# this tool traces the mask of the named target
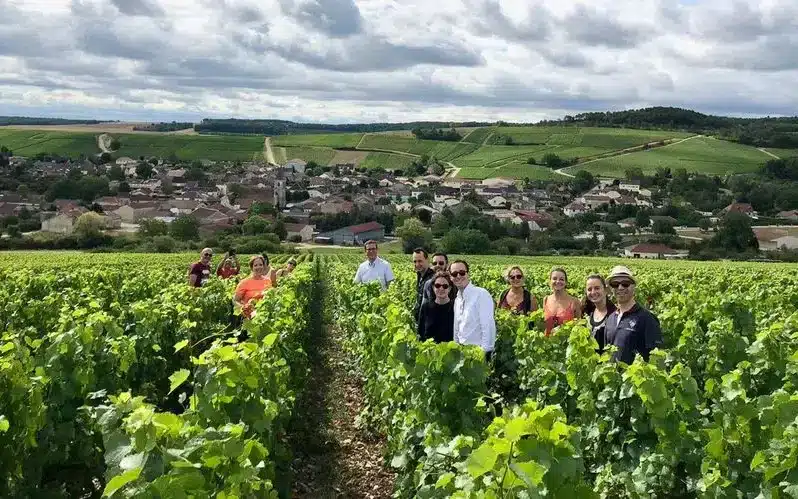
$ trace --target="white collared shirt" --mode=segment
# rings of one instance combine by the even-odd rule
[[[496,328],[494,316],[494,304],[492,298],[487,290],[469,283],[464,289],[459,291],[454,301],[454,340],[460,344],[475,345],[479,346],[486,352],[493,351],[496,339]]]
[[[387,261],[377,257],[372,263],[368,259],[360,264],[354,278],[354,283],[364,283],[379,280],[383,290],[386,289],[388,284],[395,279],[391,266]]]

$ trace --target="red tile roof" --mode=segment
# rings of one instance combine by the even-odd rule
[[[383,225],[373,221],[365,223],[348,227],[348,228],[352,234],[357,234],[365,232],[380,230],[384,228]]]

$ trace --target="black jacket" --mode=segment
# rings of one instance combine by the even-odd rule
[[[416,300],[414,308],[414,318],[418,321],[419,314],[424,296],[424,292],[425,284],[433,279],[435,272],[432,268],[428,268],[425,272],[421,273],[417,272],[416,295]]]

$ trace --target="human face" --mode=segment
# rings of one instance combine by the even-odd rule
[[[464,264],[460,263],[456,263],[451,265],[450,271],[454,284],[460,289],[462,289],[468,285],[469,281],[469,275]]]
[[[444,278],[437,278],[433,284],[434,290],[436,297],[443,298],[448,296],[450,285],[448,281]]]
[[[373,244],[370,244],[365,247],[365,252],[367,257],[370,261],[374,261],[377,257],[378,253],[377,246]]]
[[[212,252],[206,252],[208,251],[201,253],[201,261],[204,263],[209,263],[211,260],[213,255]]]
[[[416,272],[422,272],[426,270],[429,266],[428,261],[424,254],[419,252],[413,254],[413,261],[414,267]]]
[[[509,273],[508,277],[511,287],[515,288],[519,288],[524,286],[524,276],[522,272],[518,269],[513,268]]]
[[[265,269],[265,265],[263,260],[259,258],[253,262],[252,270],[253,274],[258,275],[263,275]]]
[[[595,278],[587,279],[586,286],[586,295],[588,299],[593,303],[601,303],[606,301],[606,289],[602,283],[600,279]]]
[[[615,279],[610,282],[610,285],[619,303],[622,304],[629,303],[634,298],[635,288],[635,284],[631,279],[621,277]]]
[[[565,274],[559,271],[555,271],[550,274],[550,283],[552,291],[560,291],[565,289],[567,281]]]
[[[223,268],[228,269],[232,267],[232,262],[228,259],[227,259],[224,261]]]
[[[447,263],[445,258],[441,255],[436,255],[438,256],[434,256],[432,262],[432,266],[436,271],[441,270],[445,270],[446,268]]]

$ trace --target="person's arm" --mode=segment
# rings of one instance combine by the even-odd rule
[[[233,298],[235,304],[240,307],[244,307],[246,304],[243,300],[245,293],[245,282],[243,279],[236,287]]]
[[[426,341],[425,333],[426,311],[426,306],[422,305],[419,311],[418,318],[417,316],[418,324],[417,331],[420,341]]]
[[[581,303],[577,298],[573,298],[574,302],[574,317],[579,319],[582,315],[582,308]]]
[[[650,314],[646,321],[640,353],[644,360],[648,361],[650,352],[654,349],[662,346],[663,341],[660,324],[657,318],[652,314]]]
[[[386,285],[386,289],[387,289],[391,282],[395,281],[395,277],[392,271],[390,264],[386,262],[385,279]]]
[[[356,272],[353,283],[361,283],[362,281],[362,266],[359,266]]]
[[[487,291],[484,291],[484,295],[480,301],[478,306],[479,320],[481,326],[482,334],[480,342],[482,349],[486,352],[493,351],[496,339],[496,328],[494,314],[494,308],[493,299]]]
[[[531,308],[530,312],[532,312],[538,310],[538,303],[536,298],[535,295],[530,292],[531,300]]]
[[[192,264],[189,269],[188,274],[188,282],[191,287],[195,286],[197,278],[198,278],[197,274],[194,272],[195,266]]]

